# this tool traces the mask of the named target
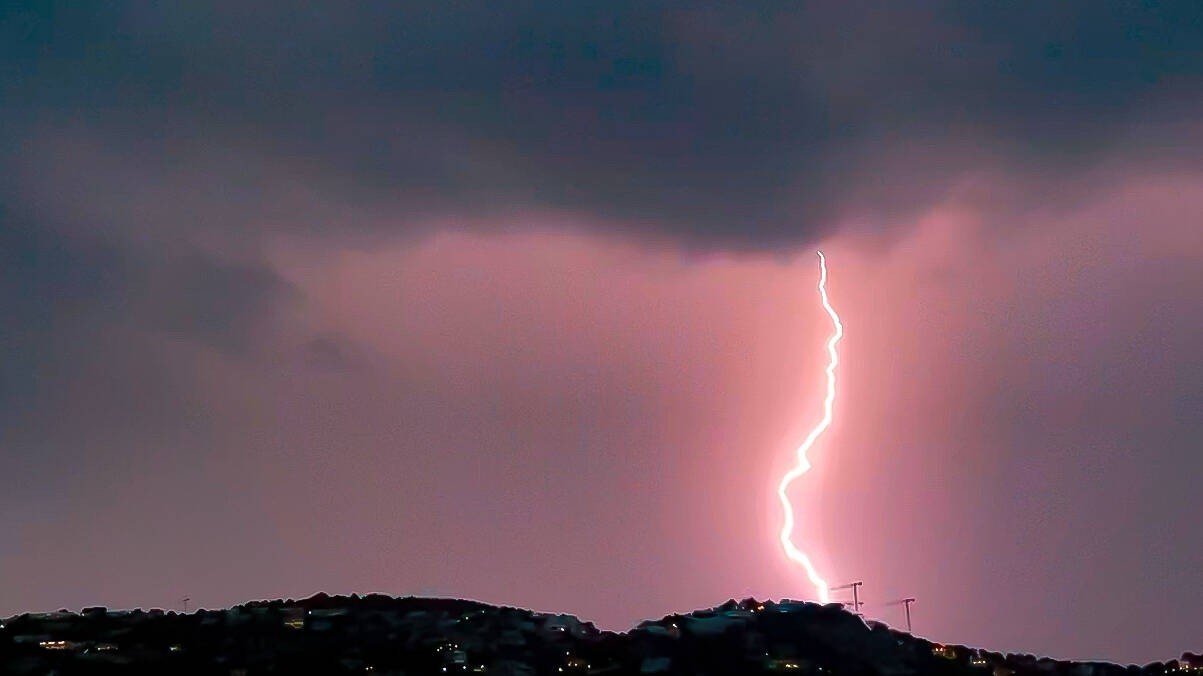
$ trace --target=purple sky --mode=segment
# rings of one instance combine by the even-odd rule
[[[810,455],[815,468],[795,484],[799,542],[832,584],[863,579],[867,615],[901,625],[896,599],[913,595],[916,632],[936,640],[1063,657],[1145,662],[1201,648],[1203,595],[1203,142],[1203,8],[1061,3],[1022,13],[989,3],[816,5],[785,14],[763,8],[670,10],[653,3],[527,3],[504,12],[433,3],[422,10],[339,3],[300,12],[283,3],[221,3],[189,11],[147,3],[79,3],[0,10],[0,171],[0,616],[97,604],[119,607],[225,606],[248,599],[356,592],[455,596],[577,614],[609,629],[742,596],[808,598],[814,591],[779,551],[776,484],[820,410],[827,324],[815,291],[817,246],[828,254],[831,299],[846,324],[834,424]]]

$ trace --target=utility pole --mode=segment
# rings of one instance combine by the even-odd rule
[[[859,595],[858,590],[859,586],[863,585],[863,581],[856,581],[851,583],[831,588],[833,590],[851,589],[853,594],[853,606],[854,614],[861,615],[860,608],[865,604],[859,600]]]
[[[916,598],[909,597],[902,600],[904,605],[907,628],[907,633],[913,633],[912,628],[910,608],[910,604],[914,602]]]
[[[190,600],[190,597],[184,597],[181,601],[183,605],[183,613],[186,614],[188,613],[188,604]]]

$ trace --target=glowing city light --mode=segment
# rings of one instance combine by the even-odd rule
[[[823,307],[833,323],[834,331],[827,343],[829,361],[826,370],[827,385],[823,418],[810,432],[796,451],[796,465],[782,477],[777,493],[784,511],[784,519],[780,535],[780,540],[787,557],[802,566],[810,582],[815,586],[819,601],[823,603],[831,602],[828,583],[820,576],[807,555],[794,544],[791,538],[795,523],[794,510],[788,496],[788,490],[792,482],[807,472],[811,466],[806,454],[820,436],[831,424],[833,404],[835,395],[835,371],[838,361],[836,346],[843,335],[843,328],[839,317],[830,304],[826,290],[827,272],[824,254],[819,250],[820,276],[818,288]]]

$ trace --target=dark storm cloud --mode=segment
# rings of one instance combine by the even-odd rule
[[[46,346],[46,336],[67,332],[77,324],[126,322],[133,314],[139,318],[137,328],[193,340],[218,350],[235,353],[249,349],[250,332],[259,318],[286,303],[291,292],[287,284],[261,264],[227,262],[197,251],[153,244],[112,241],[100,235],[105,229],[118,229],[105,223],[73,222],[54,224],[4,209],[0,213],[0,295],[6,311],[6,318],[17,330],[6,334],[14,346],[26,345],[33,352]],[[25,379],[19,377],[5,380],[11,386]]]
[[[195,340],[228,353],[239,354],[252,348],[252,332],[258,320],[287,302],[290,290],[286,284],[262,266],[244,266],[214,261],[195,255],[186,258],[166,260],[156,276],[156,283],[149,285],[159,287],[147,302],[147,315],[152,327],[171,335]]]
[[[1001,3],[697,4],[630,2],[414,3],[193,3],[20,1],[0,7],[0,300],[5,308],[0,396],[15,433],[35,438],[58,410],[75,410],[83,400],[112,402],[76,419],[119,421],[136,402],[159,404],[186,399],[188,367],[139,341],[162,341],[236,357],[279,347],[270,332],[294,295],[263,258],[264,240],[281,232],[328,238],[333,248],[352,246],[360,236],[409,234],[421,221],[489,223],[489,216],[553,209],[579,212],[610,227],[702,248],[760,248],[801,242],[828,232],[842,218],[891,220],[939,199],[959,175],[979,169],[1009,171],[1023,190],[1043,190],[1041,202],[1074,194],[1074,177],[1119,145],[1138,159],[1198,163],[1176,128],[1190,119],[1203,71],[1203,7],[1195,3],[1061,3],[1024,8]],[[310,336],[310,358],[337,362],[337,336]],[[66,387],[88,372],[119,394]]]
[[[49,112],[91,126],[116,144],[137,139],[167,153],[226,146],[244,155],[320,168],[316,189],[358,205],[399,199],[422,213],[551,206],[582,210],[710,245],[763,246],[814,236],[843,216],[897,215],[930,203],[958,174],[985,166],[1061,172],[1087,166],[1144,121],[1187,116],[1203,73],[1203,10],[1195,3],[1061,3],[1024,8],[995,3],[698,5],[688,9],[666,3],[521,3],[291,4],[17,3],[5,17],[7,95],[30,123]]]
[[[0,440],[8,460],[29,460],[51,465],[86,452],[90,442],[115,436],[128,439],[188,424],[193,375],[190,361],[198,352],[213,351],[234,359],[253,359],[273,318],[286,313],[292,291],[263,265],[230,263],[195,252],[183,254],[161,246],[130,245],[126,242],[109,240],[88,229],[96,223],[38,221],[13,209],[0,213],[0,306],[5,309],[0,332]],[[6,478],[17,479],[18,473],[4,472]]]
[[[5,329],[2,340],[3,355],[0,359],[0,403],[6,411],[36,391],[47,342],[61,326],[64,314],[77,316],[82,312],[101,313],[118,302],[125,266],[122,257],[108,246],[79,247],[70,245],[50,229],[40,228],[8,212],[0,212],[0,301],[5,309]]]
[[[23,0],[0,6],[0,299],[4,307],[0,393],[7,439],[27,439],[66,454],[77,438],[55,446],[50,437],[114,429],[171,428],[187,418],[195,355],[206,350],[252,361],[282,347],[277,324],[294,295],[263,258],[264,239],[282,232],[326,238],[336,250],[364,236],[410,234],[421,221],[489,223],[489,216],[552,209],[574,211],[632,233],[701,248],[761,248],[802,242],[828,232],[840,218],[888,220],[937,201],[960,174],[981,168],[1008,171],[1049,200],[1071,194],[1075,170],[1088,168],[1118,143],[1155,160],[1198,162],[1174,130],[1190,117],[1203,67],[1203,9],[1197,3],[1061,3],[1016,9],[1003,3],[740,3],[559,2],[479,3],[244,3],[63,2]],[[302,363],[344,364],[349,349],[336,335],[300,336]]]

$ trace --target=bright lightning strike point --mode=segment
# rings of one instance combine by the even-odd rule
[[[826,370],[826,393],[823,418],[810,432],[796,451],[796,465],[784,475],[779,485],[777,493],[784,511],[784,520],[780,535],[781,544],[788,558],[802,566],[810,582],[815,586],[819,601],[823,603],[831,602],[828,583],[820,576],[807,555],[794,544],[791,538],[795,523],[794,510],[788,496],[788,490],[792,482],[807,472],[811,466],[807,456],[808,451],[832,422],[832,412],[835,395],[835,370],[838,364],[836,346],[843,335],[843,327],[839,317],[830,304],[826,290],[827,272],[824,254],[817,250],[820,266],[818,289],[823,307],[833,323],[834,331],[827,343],[829,361]]]

